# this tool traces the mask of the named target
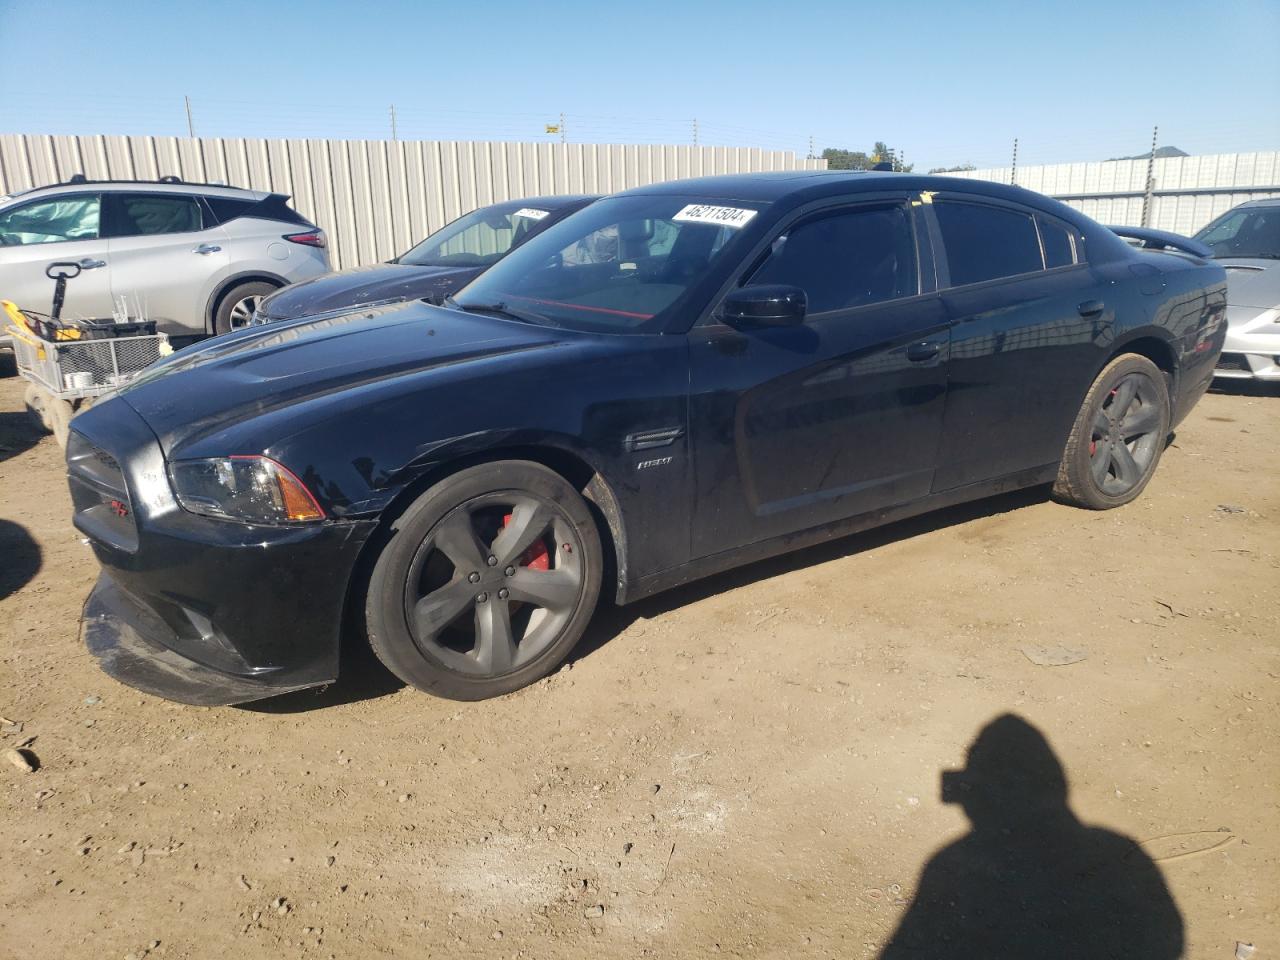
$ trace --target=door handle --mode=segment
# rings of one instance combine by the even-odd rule
[[[923,362],[936,358],[940,352],[939,343],[928,341],[914,343],[907,347],[906,355],[908,360],[914,362]]]
[[[1097,300],[1088,300],[1079,304],[1077,309],[1080,315],[1085,318],[1092,318],[1100,316],[1104,311],[1105,307],[1104,302]]]
[[[106,260],[85,258],[78,261],[78,266],[83,270],[95,269],[106,266]]]
[[[202,255],[207,255],[221,251],[221,247],[214,244],[202,244],[194,248],[193,252]]]

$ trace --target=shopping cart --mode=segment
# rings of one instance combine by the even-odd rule
[[[46,272],[56,283],[52,314],[47,315],[19,308],[10,301],[0,301],[12,341],[18,373],[29,382],[25,397],[28,410],[65,446],[70,420],[78,410],[88,406],[93,400],[127,383],[151,363],[172,352],[166,335],[155,332],[154,322],[123,320],[63,320],[60,316],[66,281],[79,273],[78,263],[53,263]]]

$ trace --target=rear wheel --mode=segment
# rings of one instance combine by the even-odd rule
[[[540,679],[564,660],[589,622],[599,593],[602,567],[601,541],[588,507],[574,487],[553,471],[530,461],[505,461],[463,470],[428,489],[398,520],[372,571],[366,607],[369,641],[376,655],[398,677],[419,689],[450,699],[479,700],[512,691]]]
[[[1053,493],[1064,502],[1091,509],[1108,509],[1128,503],[1139,495],[1151,479],[1166,444],[1170,420],[1170,401],[1165,376],[1149,359],[1135,354],[1124,354],[1106,365],[1088,392],[1069,436]]]
[[[278,288],[275,284],[263,281],[255,281],[237,285],[227,292],[220,301],[214,317],[214,334],[224,334],[250,325],[253,314],[262,300]]]

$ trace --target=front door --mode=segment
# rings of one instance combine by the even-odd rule
[[[79,275],[67,279],[61,316],[68,319],[104,319],[113,316],[106,240],[99,238],[100,200],[98,194],[63,194],[9,207],[0,212],[0,299],[10,300],[21,308],[45,314],[51,311],[56,282],[45,273],[55,263],[76,263],[80,268]]]
[[[694,447],[698,509],[693,522],[693,556],[697,558],[922,497],[930,492],[945,402],[949,329],[945,307],[921,268],[925,243],[917,243],[916,217],[905,199],[811,211],[783,228],[760,263],[746,272],[745,284],[787,284],[805,289],[809,313],[802,326],[735,329],[715,321],[690,332],[691,391],[690,421]]]

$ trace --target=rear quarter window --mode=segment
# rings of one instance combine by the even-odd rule
[[[225,223],[245,214],[255,206],[256,201],[249,199],[232,198],[220,196],[205,196],[203,198],[218,224]]]
[[[1014,210],[977,203],[954,201],[935,201],[932,205],[941,231],[952,286],[958,286],[1041,271],[1044,267],[1035,221],[1031,215]]]
[[[1044,218],[1037,218],[1043,249],[1046,269],[1072,265],[1076,262],[1075,250],[1072,235],[1064,225]]]

